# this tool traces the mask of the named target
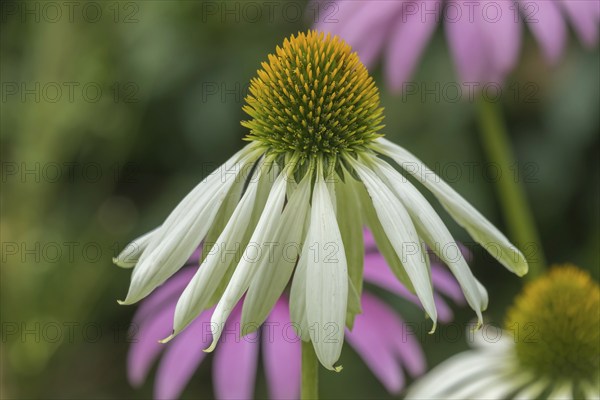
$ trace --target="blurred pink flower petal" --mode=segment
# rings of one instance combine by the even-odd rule
[[[526,21],[531,31],[538,41],[548,62],[555,64],[562,54],[566,42],[567,34],[566,25],[556,2],[544,0],[520,0],[523,11],[523,17]],[[530,10],[537,11],[533,15],[529,16]],[[539,23],[539,21],[547,21],[544,23]]]
[[[241,337],[239,327],[241,315],[241,308],[239,304],[232,313],[226,325],[221,341],[221,345],[215,355],[213,366],[213,380],[215,388],[215,396],[219,399],[229,399],[233,400],[254,398],[253,397],[258,358],[258,350],[259,342],[257,333],[254,333],[249,336]]]
[[[389,40],[386,47],[385,74],[391,89],[395,91],[401,91],[404,83],[408,80],[417,64],[426,45],[438,24],[441,11],[441,1],[433,1],[428,3],[424,3],[428,8],[429,12],[425,15],[418,13],[406,13],[396,18],[402,18],[402,23],[397,23],[392,27]],[[407,2],[405,7],[414,6],[415,2]]]
[[[594,0],[559,0],[562,7],[571,20],[574,29],[579,36],[581,41],[588,47],[591,48],[595,46],[598,42],[598,21],[599,17],[597,12],[598,2]]]
[[[158,345],[159,340],[169,335],[171,331],[171,326],[174,314],[175,303],[173,303],[140,322],[132,324],[136,329],[136,333],[128,354],[127,364],[128,378],[131,384],[136,387],[141,386],[145,380],[151,366],[161,352],[166,347]]]
[[[363,314],[357,315],[353,330],[346,333],[348,342],[360,355],[371,370],[390,393],[397,393],[404,387],[404,378],[401,367],[398,361],[394,345],[394,341],[402,341],[403,332],[401,324],[398,323],[396,313],[374,296],[365,293],[362,297]]]
[[[449,47],[459,76],[463,83],[476,83],[481,85],[492,82],[501,84],[517,63],[521,45],[522,27],[524,21],[540,45],[544,56],[551,63],[557,62],[563,52],[567,32],[565,20],[569,19],[580,40],[589,48],[598,44],[600,13],[600,2],[593,0],[517,0],[481,0],[477,1],[463,0],[388,1],[381,2],[362,0],[352,1],[338,0],[328,6],[338,11],[335,15],[336,23],[321,21],[314,25],[316,29],[338,35],[349,43],[359,54],[368,67],[372,67],[378,55],[385,59],[384,68],[386,79],[391,90],[398,92],[409,79],[438,23],[444,24]]]
[[[263,331],[262,340],[262,352],[265,371],[269,388],[269,394],[272,399],[295,399],[300,391],[301,377],[301,349],[300,342],[290,322],[289,305],[286,299],[282,297],[273,309],[267,321],[266,327]]]
[[[206,334],[203,329],[210,321],[211,310],[203,313],[180,335],[173,339],[172,343],[167,347],[157,372],[155,386],[155,394],[158,399],[173,399],[178,398],[193,374],[206,355],[203,351],[210,344],[211,336]]]

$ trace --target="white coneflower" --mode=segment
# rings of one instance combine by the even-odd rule
[[[600,287],[584,272],[573,266],[562,266],[554,269],[545,276],[529,284],[508,314],[504,331],[498,331],[477,339],[475,349],[456,355],[435,368],[415,384],[407,394],[406,399],[536,399],[540,398],[559,399],[600,399]]]
[[[252,119],[241,123],[250,130],[246,139],[251,142],[202,182],[180,203],[159,228],[137,240],[116,259],[117,264],[134,268],[129,292],[122,304],[132,304],[145,297],[180,268],[202,240],[207,247],[202,265],[178,301],[174,319],[174,336],[204,310],[218,302],[212,317],[213,349],[221,334],[225,321],[237,302],[245,294],[242,322],[245,326],[258,326],[263,322],[294,274],[291,290],[290,311],[300,336],[313,341],[317,357],[326,368],[333,369],[341,351],[345,324],[352,325],[353,317],[360,311],[363,259],[362,227],[365,222],[374,233],[378,245],[399,279],[416,293],[435,326],[436,314],[425,244],[429,245],[450,268],[460,283],[469,303],[479,316],[487,303],[486,291],[473,276],[450,233],[434,210],[416,188],[380,157],[388,156],[431,190],[457,222],[507,268],[520,276],[528,272],[524,256],[494,226],[412,154],[379,135],[383,115],[377,88],[356,54],[341,40],[312,31],[292,36],[268,58],[252,81],[244,110]]]

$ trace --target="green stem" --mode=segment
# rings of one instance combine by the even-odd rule
[[[301,397],[302,400],[318,400],[318,371],[319,363],[311,341],[307,342],[302,341],[302,374]]]
[[[529,266],[529,271],[527,278],[531,280],[543,273],[545,266],[545,260],[541,244],[531,210],[528,204],[515,159],[510,147],[509,139],[503,120],[499,104],[492,103],[480,97],[478,103],[480,130],[483,146],[489,160],[497,166],[502,173],[496,182],[499,199],[507,225],[509,231],[509,235],[525,253]]]

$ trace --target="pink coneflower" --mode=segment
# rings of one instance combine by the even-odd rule
[[[247,399],[253,397],[259,352],[261,352],[270,395],[274,399],[298,398],[300,389],[301,349],[300,341],[291,323],[287,297],[281,296],[261,329],[241,338],[240,333],[246,330],[241,324],[242,302],[238,303],[227,321],[221,345],[216,349],[212,366],[215,397],[222,399]],[[212,341],[210,320],[214,308],[205,311],[183,332],[167,345],[157,342],[168,334],[178,298],[198,268],[190,266],[183,269],[144,301],[133,319],[139,333],[129,352],[128,363],[129,381],[135,386],[141,385],[145,380],[153,364],[164,350],[156,375],[154,397],[162,399],[175,398],[179,396],[206,355],[203,351]],[[425,360],[419,343],[410,332],[396,311],[373,294],[362,292],[362,314],[357,314],[352,331],[346,330],[348,344],[361,356],[372,372],[390,393],[398,393],[404,386],[404,371],[412,377],[420,375],[425,371]],[[418,299],[399,283],[376,248],[372,237],[368,232],[365,236],[365,281],[383,288],[419,305]],[[436,290],[435,299],[441,321],[448,322],[454,317],[442,294],[461,305],[465,303],[460,287],[450,273],[437,261],[432,264],[432,281]],[[198,251],[187,264],[198,265]]]
[[[338,35],[352,46],[359,54],[362,62],[370,68],[381,55],[384,60],[383,68],[390,87],[394,90],[400,90],[413,71],[426,45],[439,23],[443,23],[448,42],[460,79],[464,82],[502,82],[507,74],[513,69],[517,61],[521,45],[522,28],[525,23],[539,43],[546,59],[552,63],[559,59],[563,51],[567,34],[567,18],[585,47],[594,47],[598,41],[598,24],[600,20],[600,6],[598,1],[592,0],[475,0],[439,0],[357,1],[335,0],[335,6],[327,8],[336,12],[318,19],[316,29]]]

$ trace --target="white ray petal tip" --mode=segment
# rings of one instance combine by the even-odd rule
[[[129,305],[129,303],[125,300],[117,300],[117,303],[120,305]]]
[[[437,328],[437,321],[433,321],[433,325],[431,330],[427,333],[430,334],[434,334]]]
[[[213,341],[210,346],[206,349],[202,350],[204,351],[202,352],[209,353],[213,352],[216,347],[217,343],[217,341]]]
[[[514,264],[512,267],[512,270],[517,276],[522,277],[528,273],[529,269],[528,261],[522,253],[516,248],[511,248],[515,255]]]
[[[112,259],[112,263],[120,267],[124,267],[123,266],[120,261],[117,257],[113,257]]]
[[[158,343],[165,344],[171,341],[176,335],[174,331],[173,332],[173,333],[167,337],[163,339],[159,340],[158,339]]]
[[[333,370],[337,373],[341,372],[343,370],[343,366],[342,365],[338,365],[338,366],[333,367]]]
[[[471,325],[470,329],[469,329],[471,333],[474,333],[482,329],[483,323],[482,319],[479,319],[476,324],[471,324]]]
[[[130,263],[123,260],[118,257],[113,257],[112,259],[112,263],[121,268],[128,269],[130,269],[134,267],[136,263]]]

